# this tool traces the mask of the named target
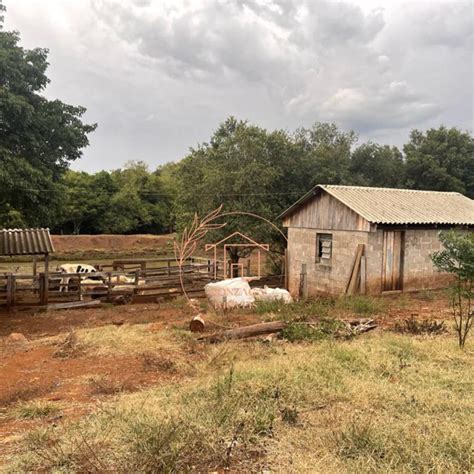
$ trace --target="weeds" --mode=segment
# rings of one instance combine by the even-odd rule
[[[259,314],[273,314],[277,319],[281,319],[287,321],[307,321],[327,317],[329,313],[330,309],[334,307],[334,300],[330,298],[317,298],[306,301],[296,302],[289,304],[285,304],[280,301],[257,301],[255,308],[255,312]]]
[[[383,312],[386,308],[386,302],[380,298],[365,296],[354,296],[350,297],[345,297],[337,299],[335,304],[336,309],[341,309],[363,315],[372,315],[377,314]]]
[[[31,401],[33,402],[22,403],[18,404],[14,409],[14,413],[15,417],[22,419],[29,419],[42,418],[51,416],[59,414],[60,409],[57,405],[50,402],[44,401]]]
[[[414,334],[415,335],[425,335],[423,334],[432,335],[438,335],[447,332],[447,328],[444,321],[440,321],[426,319],[422,320],[418,320],[413,317],[401,321],[397,321],[394,326],[394,331],[402,333]]]
[[[109,395],[116,394],[127,391],[132,391],[136,388],[130,380],[120,381],[111,378],[107,376],[97,376],[89,378],[89,385],[91,394],[96,395]]]
[[[310,465],[318,472],[471,472],[474,467],[472,448],[473,429],[472,416],[473,392],[472,351],[459,352],[443,338],[418,339],[396,334],[381,333],[348,341],[323,340],[318,344],[282,344],[263,358],[254,358],[255,344],[231,342],[212,349],[219,360],[226,359],[228,365],[225,371],[205,360],[196,370],[201,376],[175,383],[164,383],[142,392],[122,394],[101,404],[101,408],[75,423],[63,423],[60,428],[31,432],[25,440],[23,454],[17,454],[9,472],[207,472],[227,469],[237,472],[259,472],[263,466],[274,472],[304,472]],[[329,333],[335,329],[330,319],[327,323]]]
[[[337,334],[344,326],[342,322],[332,319],[324,318],[313,324],[304,324],[296,322],[289,323],[287,327],[282,330],[281,337],[291,342],[306,341],[310,342],[313,341],[318,341],[336,336]]]
[[[171,358],[158,354],[151,352],[143,352],[140,356],[145,371],[159,371],[172,373],[176,373],[176,364]]]

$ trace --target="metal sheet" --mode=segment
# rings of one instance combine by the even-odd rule
[[[54,248],[49,231],[49,229],[44,229],[4,229],[0,230],[0,256],[31,255],[48,254],[54,252]]]
[[[329,185],[318,185],[283,213],[279,217],[287,217],[302,206],[318,193],[326,192],[351,209],[369,222],[376,224],[435,224],[458,225],[474,225],[474,201],[459,193],[385,188],[378,188],[351,186]]]

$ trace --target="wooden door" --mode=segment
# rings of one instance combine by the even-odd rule
[[[404,231],[384,231],[383,271],[382,278],[382,290],[387,291],[402,290],[403,278],[404,237]]]

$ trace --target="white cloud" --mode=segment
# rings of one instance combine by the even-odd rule
[[[349,3],[306,0],[95,0],[77,2],[73,0],[48,0],[47,4],[33,0],[7,1],[7,26],[19,29],[27,46],[49,46],[52,82],[48,94],[88,107],[88,118],[100,124],[80,166],[90,169],[119,166],[129,159],[144,159],[153,165],[182,157],[189,147],[208,138],[219,122],[231,114],[269,128],[281,127],[291,129],[317,121],[335,121],[339,126],[353,128],[362,134],[362,139],[372,138],[392,144],[400,144],[408,135],[410,129],[445,124],[451,126],[472,127],[473,114],[472,95],[473,74],[472,51],[473,14],[471,2],[427,2],[391,3],[372,1]]]

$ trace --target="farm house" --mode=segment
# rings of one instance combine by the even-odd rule
[[[331,185],[317,185],[282,214],[283,225],[288,228],[288,284],[290,292],[295,296],[309,296],[317,294],[377,294],[388,292],[412,291],[445,287],[449,281],[449,275],[438,273],[432,265],[430,254],[440,249],[439,231],[453,227],[471,230],[474,225],[474,201],[458,193]]]

